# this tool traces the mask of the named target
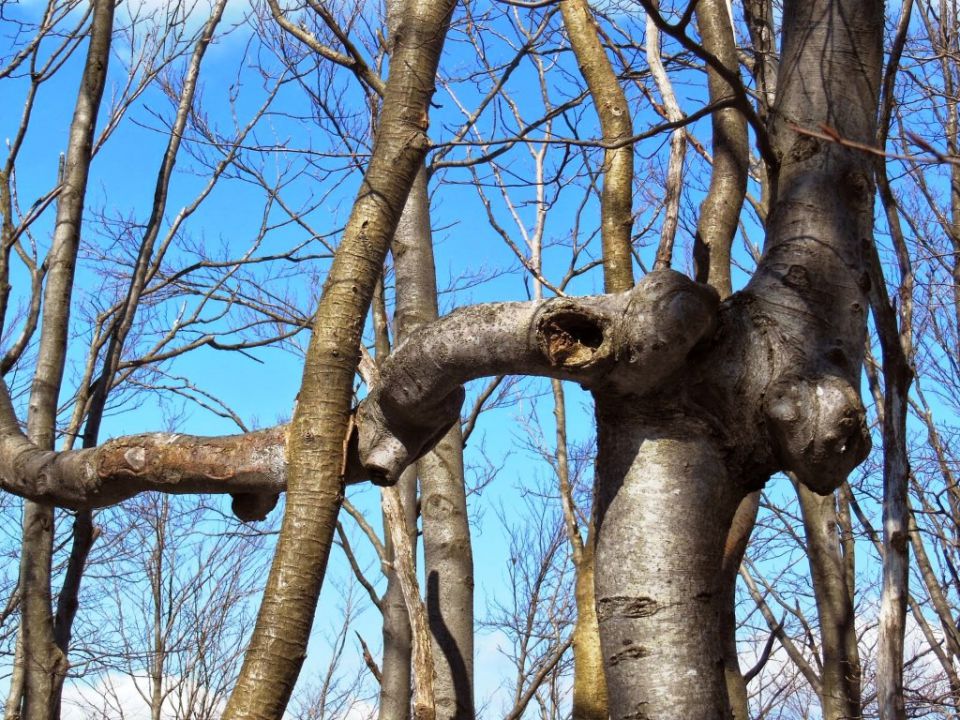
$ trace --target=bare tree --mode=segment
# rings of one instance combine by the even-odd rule
[[[379,368],[379,379],[355,412],[351,411],[362,332],[391,241],[399,248],[398,228],[428,153],[427,122],[442,47],[455,4],[407,1],[391,35],[387,81],[351,29],[367,20],[358,9],[342,24],[323,3],[308,2],[324,35],[292,22],[278,3],[267,5],[283,32],[357,79],[365,102],[379,104],[374,144],[340,158],[365,176],[321,293],[292,424],[223,439],[160,434],[125,437],[59,453],[19,427],[14,397],[1,397],[0,478],[4,488],[44,502],[85,510],[148,490],[234,493],[238,515],[261,518],[282,490],[288,493],[280,541],[251,645],[225,717],[276,718],[283,713],[302,663],[345,483],[365,479],[392,485],[424,458],[460,419],[464,381],[518,373],[578,382],[594,394],[598,430],[595,599],[610,717],[717,717],[745,716],[747,679],[735,657],[733,584],[762,488],[777,471],[791,472],[799,484],[820,634],[789,656],[832,716],[862,716],[851,533],[856,493],[832,494],[869,452],[868,415],[859,392],[869,302],[880,325],[892,316],[873,239],[873,205],[880,99],[884,69],[882,2],[788,2],[775,14],[772,3],[746,3],[744,13],[754,54],[747,64],[754,88],[741,79],[733,15],[725,3],[643,4],[652,25],[668,40],[655,80],[665,101],[667,68],[691,66],[706,73],[708,97],[694,113],[663,107],[666,122],[643,132],[612,125],[607,109],[630,118],[631,65],[620,58],[645,56],[651,49],[604,33],[603,10],[565,0],[561,12],[575,49],[586,87],[577,79],[558,103],[545,71],[575,77],[565,44],[540,51],[539,37],[558,37],[554,10],[518,0],[496,10],[524,27],[513,57],[540,63],[540,113],[503,89],[517,65],[477,52],[484,90],[474,108],[460,103],[458,123],[442,126],[432,170],[453,175],[460,167],[505,189],[520,176],[503,158],[511,149],[559,148],[555,166],[540,162],[535,213],[545,205],[542,185],[580,183],[621,232],[601,231],[601,245],[629,249],[634,209],[614,169],[624,147],[682,129],[695,153],[712,164],[705,196],[680,190],[693,240],[696,281],[670,269],[674,231],[661,232],[659,268],[633,286],[632,262],[604,249],[608,295],[574,297],[547,278],[541,243],[510,247],[538,290],[528,302],[471,306],[407,332]],[[896,718],[905,600],[904,464],[900,452],[887,498],[898,525],[880,545],[888,562],[881,705]],[[762,253],[745,287],[733,293],[732,252],[751,171],[761,198],[747,197],[765,234]],[[456,646],[469,685],[468,617],[440,592],[434,619],[465,626]],[[529,696],[519,690],[515,710],[537,704],[545,716],[558,715],[559,684],[547,682]],[[885,362],[885,379],[900,379],[881,399],[905,406],[907,374]],[[582,137],[583,102],[591,97],[601,119],[600,138]],[[709,115],[714,136],[709,150],[686,127]],[[772,612],[762,613],[784,649],[792,640]],[[573,233],[569,280],[580,277],[578,232]],[[910,357],[903,335],[911,314],[900,312],[899,355]],[[464,566],[466,545],[461,537],[450,560]],[[459,26],[479,38],[472,9]],[[455,99],[456,79],[440,71],[439,80]],[[472,711],[466,684],[451,696]],[[775,587],[751,593],[762,610]],[[580,34],[565,16],[580,10]],[[805,629],[813,626],[798,611],[793,626]],[[485,209],[496,227],[497,212],[486,196]],[[455,657],[438,643],[452,674]],[[230,167],[255,175],[240,157]],[[932,319],[941,341],[952,332]],[[508,199],[509,212],[524,213],[522,204]],[[951,471],[948,450],[937,457]],[[918,493],[935,511],[937,499]],[[756,144],[751,162],[748,127]],[[777,59],[776,25],[783,35]],[[570,136],[557,135],[561,118]],[[885,331],[883,349],[896,338]]]

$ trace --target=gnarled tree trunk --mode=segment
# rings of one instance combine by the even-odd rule
[[[477,306],[459,311],[408,337],[384,366],[380,390],[368,396],[358,412],[359,452],[369,472],[390,483],[456,418],[463,396],[461,382],[488,374],[523,373],[575,380],[592,391],[598,407],[598,533],[596,579],[598,616],[612,718],[730,718],[724,671],[724,643],[717,629],[723,610],[722,566],[725,546],[738,505],[777,471],[789,471],[814,492],[829,495],[867,454],[870,441],[858,388],[865,334],[865,246],[872,241],[872,159],[844,145],[820,142],[802,131],[828,122],[842,137],[867,144],[873,139],[882,53],[883,3],[821,0],[785,3],[783,52],[770,145],[780,162],[763,258],[749,285],[720,304],[716,291],[670,271],[652,272],[631,291],[602,297]]]

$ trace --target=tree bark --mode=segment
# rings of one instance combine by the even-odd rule
[[[806,535],[808,560],[819,619],[821,655],[821,675],[820,698],[824,720],[848,720],[862,717],[861,690],[861,673],[853,598],[850,594],[844,559],[841,552],[836,511],[836,499],[833,495],[819,496],[798,485],[798,492]]]
[[[445,436],[416,465],[420,480],[427,609],[434,646],[436,711],[440,720],[473,718],[473,567],[463,468],[462,441],[459,422],[455,422]],[[432,236],[427,172],[422,168],[416,178],[392,243],[397,292],[396,323],[397,337],[400,342],[417,329],[438,318],[439,314]]]
[[[599,432],[597,588],[598,613],[612,718],[730,718],[719,625],[723,552],[738,504],[778,470],[789,471],[816,493],[830,494],[869,451],[869,436],[858,388],[865,334],[865,245],[872,240],[872,160],[842,145],[821,143],[801,131],[828,122],[845,138],[869,144],[874,134],[882,51],[883,3],[826,0],[785,4],[785,36],[772,138],[780,160],[764,255],[748,287],[718,307],[716,291],[668,271],[652,272],[630,292],[602,297],[477,306],[461,310],[408,337],[383,367],[381,389],[367,398],[358,410],[359,452],[368,472],[389,483],[457,418],[464,380],[490,374],[523,373],[575,380],[594,392]]]
[[[748,494],[740,503],[735,513],[725,544],[721,572],[721,601],[720,632],[723,645],[725,679],[733,720],[748,720],[749,710],[747,684],[740,668],[736,637],[737,622],[736,615],[736,584],[742,562],[755,524],[760,502],[760,491],[755,491]]]
[[[575,597],[577,612],[576,622],[571,640],[574,653],[574,680],[572,710],[574,718],[609,718],[605,679],[596,608],[595,571],[595,524],[596,502],[592,503],[586,539],[581,536],[571,479],[567,448],[567,429],[565,397],[562,383],[554,379],[551,383],[554,399],[554,412],[556,424],[556,468],[566,531],[576,574]]]
[[[587,0],[562,0],[560,6],[566,30],[579,66],[589,88],[593,103],[599,117],[604,141],[613,144],[633,135],[631,115],[625,95],[602,44]],[[601,234],[605,293],[627,291],[633,284],[632,259],[632,212],[634,164],[632,143],[622,147],[606,149],[604,153],[603,184],[601,203]]]
[[[718,581],[724,545],[740,496],[735,484],[726,477],[723,460],[707,429],[681,417],[667,427],[646,407],[598,396],[598,497],[597,598],[599,623],[607,677],[611,717],[617,720],[631,718],[730,718],[724,675],[724,650],[720,632],[722,589]],[[689,639],[693,627],[698,628],[695,641]],[[704,440],[691,439],[701,433]]]
[[[383,649],[381,668],[379,715],[380,720],[406,720],[410,715],[412,679],[411,675],[412,649],[412,636],[409,616],[399,578],[393,567],[394,557],[393,544],[388,533],[385,544],[386,558],[391,566],[387,574],[387,588],[382,599],[383,625],[382,629]],[[407,532],[411,537],[411,545],[415,548],[417,519],[416,466],[409,466],[397,484],[404,511],[403,523]]]
[[[914,276],[895,198],[891,189],[884,158],[878,157],[875,164],[878,189],[897,257],[901,279],[899,322],[894,305],[889,298],[877,249],[873,246],[870,258],[871,282],[870,300],[882,352],[884,387],[882,411],[883,465],[883,567],[878,642],[877,677],[878,708],[880,720],[907,720],[904,693],[904,645],[906,614],[909,597],[909,535],[910,531],[909,488],[910,468],[906,422],[913,371],[911,366]],[[913,1],[907,0],[903,5],[884,80],[878,134],[878,146],[885,148],[895,99],[894,94],[896,75],[909,30]],[[954,195],[960,174],[954,167],[951,171]]]
[[[694,257],[697,280],[714,286],[724,299],[732,292],[730,268],[732,242],[737,229],[747,185],[749,154],[746,118],[737,107],[718,109],[711,114],[713,161],[708,192],[701,206],[694,246]],[[697,23],[704,49],[716,57],[731,72],[739,72],[739,66],[732,22],[725,0],[699,0],[696,5]],[[714,103],[734,99],[737,93],[714,69],[707,69],[710,101]]]
[[[433,650],[426,610],[419,591],[415,568],[412,544],[404,522],[406,513],[396,487],[383,488],[382,503],[386,524],[393,547],[394,555],[393,572],[399,581],[410,624],[412,641],[413,720],[435,720],[437,713],[434,687],[435,681]]]
[[[678,228],[686,144],[686,128],[679,127],[671,133],[669,158],[664,193],[664,218],[654,266],[656,270],[669,269],[672,263],[673,249]],[[678,123],[682,121],[683,115],[661,58],[660,31],[653,19],[648,12],[645,25],[646,53],[650,72],[661,95],[666,117],[669,121]],[[652,0],[651,4],[654,9],[659,9],[659,0]]]
[[[288,443],[288,489],[286,509],[278,546],[250,645],[237,683],[224,714],[226,720],[281,718],[302,663],[331,544],[342,493],[345,445],[361,332],[390,241],[427,147],[428,110],[440,54],[454,3],[409,0],[399,27],[372,157],[321,296]]]
[[[104,89],[112,39],[114,8],[113,0],[95,0],[87,54],[70,128],[51,248],[48,256],[42,320],[35,372],[29,400],[27,431],[30,440],[42,449],[52,450],[55,444],[57,409],[66,356],[73,283],[80,238],[86,188],[90,165],[94,131]],[[27,501],[24,508],[20,578],[24,676],[22,714],[24,720],[50,720],[59,716],[59,697],[68,667],[65,650],[58,647],[54,624],[51,590],[51,567],[55,529],[54,511],[51,507]]]
[[[560,5],[565,27],[580,69],[586,81],[600,121],[604,142],[614,143],[630,137],[633,132],[631,114],[624,91],[602,44],[594,16],[586,0],[563,0]],[[605,149],[601,201],[601,237],[605,292],[628,291],[633,286],[632,251],[634,151],[632,143],[622,147]],[[577,620],[573,641],[574,659],[573,713],[577,720],[606,720],[608,715],[606,684],[600,650],[594,583],[595,535],[590,531],[576,562],[576,590]],[[672,155],[671,164],[679,193],[676,160]],[[680,202],[677,195],[675,204],[668,197],[668,211]]]

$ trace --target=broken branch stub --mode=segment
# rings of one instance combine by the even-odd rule
[[[406,408],[390,403],[376,387],[357,409],[355,421],[357,428],[360,457],[372,483],[379,486],[393,486],[405,468],[431,450],[459,418],[459,413],[465,397],[463,386],[458,386],[434,403],[425,402],[414,408]]]

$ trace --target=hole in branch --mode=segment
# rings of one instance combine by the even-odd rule
[[[581,366],[591,361],[604,341],[604,329],[597,319],[580,312],[558,311],[543,319],[539,330],[543,349],[550,363],[555,366]]]

